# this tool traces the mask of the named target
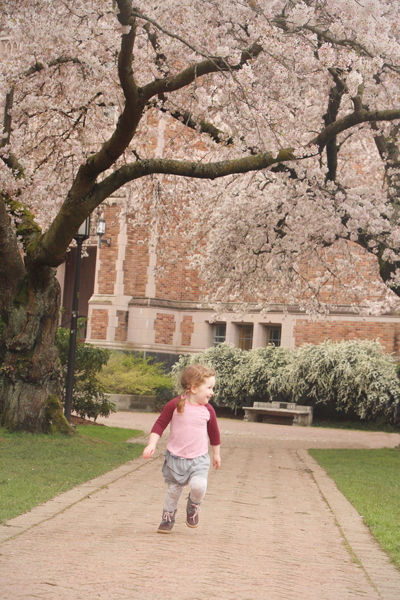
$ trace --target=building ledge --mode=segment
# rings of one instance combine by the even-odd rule
[[[182,310],[206,312],[215,312],[215,309],[209,304],[198,301],[185,301],[171,300],[159,298],[141,297],[133,297],[129,302],[128,306],[154,307],[175,310]],[[345,316],[355,318],[369,319],[394,318],[400,319],[400,311],[392,311],[376,315],[362,315],[350,306],[346,305],[337,305],[329,312],[328,317]],[[274,304],[270,306],[267,314],[280,313],[284,313],[292,315],[301,315],[308,319],[311,317],[297,305]],[[226,314],[238,312],[238,306],[233,303],[226,305],[220,312]],[[263,311],[255,305],[249,305],[247,314],[258,314]]]

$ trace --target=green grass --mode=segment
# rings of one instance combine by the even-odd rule
[[[363,449],[339,450],[308,450],[312,457],[322,466],[363,518],[377,540],[390,556],[393,562],[400,568],[400,449],[386,449],[369,450]]]
[[[77,426],[78,435],[73,436],[53,435],[34,435],[23,433],[11,433],[0,427],[0,523],[23,513],[61,493],[102,474],[140,455],[144,446],[140,444],[126,444],[127,439],[140,436],[143,432],[136,430],[96,426]]]
[[[352,421],[327,419],[321,420],[315,419],[311,427],[314,427],[344,429],[368,431],[372,431],[390,433],[400,433],[400,428],[390,424],[382,420],[372,421]]]

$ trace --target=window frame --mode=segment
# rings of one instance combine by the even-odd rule
[[[212,323],[211,326],[212,326],[211,331],[211,346],[214,347],[218,346],[226,341],[226,323]],[[219,327],[224,327],[224,335],[217,334],[216,332]],[[223,337],[223,341],[222,338],[221,341],[217,341],[216,342],[217,338],[221,338]]]
[[[238,330],[238,348],[247,351],[252,350],[253,346],[254,336],[254,324],[237,324]],[[247,329],[251,331],[251,336],[247,337],[241,336],[241,333]],[[251,344],[247,344],[248,340]]]
[[[265,325],[266,335],[266,347],[272,344],[276,347],[280,347],[282,343],[282,328],[281,324],[267,324],[269,325]],[[279,332],[279,341],[278,345],[274,340],[271,340],[271,334],[274,330]]]

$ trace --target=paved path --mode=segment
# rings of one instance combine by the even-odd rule
[[[0,527],[0,600],[46,599],[51,600],[229,600],[400,600],[400,574],[374,540],[360,517],[305,450],[311,447],[393,447],[400,443],[400,435],[303,428],[243,422],[221,419],[220,424],[222,436],[222,468],[210,473],[209,490],[202,506],[201,523],[197,530],[185,526],[183,497],[177,516],[177,523],[171,536],[156,534],[166,489],[160,473],[164,440],[151,461],[138,459],[50,501]],[[155,415],[118,413],[107,420],[107,424],[150,430]]]

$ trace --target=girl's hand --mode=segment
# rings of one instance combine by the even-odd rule
[[[217,471],[220,467],[221,461],[221,458],[219,454],[213,456],[213,465]]]
[[[155,445],[153,444],[149,444],[144,450],[142,455],[144,459],[147,459],[151,457],[154,453],[155,449]]]

